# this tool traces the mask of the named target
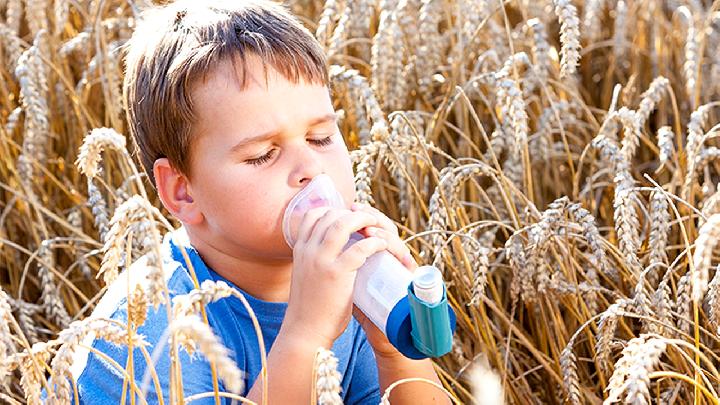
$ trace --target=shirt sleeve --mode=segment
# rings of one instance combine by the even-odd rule
[[[141,392],[146,388],[145,397],[149,405],[159,404],[156,383],[160,388],[164,403],[169,403],[170,385],[170,345],[168,341],[166,312],[163,305],[156,310],[149,308],[147,321],[138,330],[149,344],[146,349],[151,361],[147,362],[146,357],[140,349],[134,347],[132,359],[135,384]],[[86,364],[77,382],[81,404],[119,404],[122,398],[124,375],[108,358],[127,370],[129,349],[125,346],[118,346],[102,340],[93,341],[92,349],[88,355]],[[184,349],[179,348],[178,353],[180,362],[184,397],[207,392],[213,392],[213,382],[210,364],[202,354],[196,351],[191,357]],[[215,405],[214,396],[192,401],[192,403],[202,405]],[[118,310],[112,318],[126,322],[126,310]],[[125,387],[126,403],[130,403],[130,383]],[[150,371],[146,377],[146,371],[154,369],[157,376],[157,381],[152,376]],[[224,390],[222,382],[218,381],[220,391]],[[220,403],[230,403],[229,399],[225,398]],[[136,395],[136,403],[140,403],[139,399]],[[148,363],[154,366],[149,368]]]
[[[344,401],[345,405],[377,405],[380,401],[380,391],[377,366],[374,353],[366,337],[364,330],[358,326],[358,331],[356,335],[354,345],[357,349],[354,354],[354,362],[352,362],[352,377]]]

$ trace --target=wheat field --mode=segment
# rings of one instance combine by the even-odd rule
[[[446,393],[457,403],[507,404],[719,404],[720,384],[720,263],[714,251],[720,234],[720,70],[720,2],[635,0],[514,0],[292,0],[286,4],[320,40],[329,58],[335,105],[355,167],[358,199],[377,207],[395,220],[418,263],[438,265],[448,284],[448,299],[459,317],[452,352],[435,360]],[[117,274],[144,255],[156,256],[161,235],[179,224],[167,215],[134,159],[121,99],[123,46],[147,0],[0,0],[0,403],[40,403],[40,389],[47,388],[50,404],[74,403],[74,382],[69,379],[69,360],[87,333],[127,347],[143,347],[143,336],[134,333],[150,306],[169,304],[161,277],[150,291],[135,289],[128,294],[131,309],[127,325],[87,317]],[[214,361],[216,376],[237,393],[240,371],[197,311],[204,304],[234,294],[227,285],[210,283],[172,303],[172,336],[185,345]],[[340,403],[333,352],[320,351],[316,359],[316,399],[323,404]],[[131,368],[118,367],[131,390],[136,388]],[[173,404],[189,400],[175,394]]]

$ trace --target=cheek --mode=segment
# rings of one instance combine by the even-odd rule
[[[349,208],[351,204],[355,201],[355,190],[354,175],[350,158],[346,150],[341,154],[340,154],[333,159],[333,163],[332,176],[338,190],[343,197],[347,207]]]

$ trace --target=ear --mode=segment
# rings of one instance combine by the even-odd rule
[[[191,186],[187,177],[172,166],[167,158],[161,158],[154,161],[153,171],[159,196],[163,204],[167,210],[184,224],[197,225],[203,221],[204,217],[197,202],[193,199]]]

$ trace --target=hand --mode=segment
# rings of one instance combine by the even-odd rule
[[[412,272],[417,268],[417,264],[411,254],[409,249],[398,235],[398,229],[394,222],[379,210],[364,204],[355,204],[350,208],[355,212],[363,212],[374,216],[377,220],[377,225],[366,227],[359,232],[367,237],[379,237],[386,241],[388,246],[387,250],[391,253],[407,268]],[[379,330],[372,321],[368,318],[356,307],[353,308],[353,314],[365,331],[369,342],[373,348],[377,358],[390,359],[398,358],[398,356],[403,356],[388,340],[383,331]]]
[[[389,245],[383,238],[371,236],[357,242],[345,249],[351,234],[364,228],[378,226],[378,218],[366,212],[355,212],[345,209],[321,207],[310,210],[306,213],[300,224],[296,242],[293,248],[293,267],[287,312],[281,330],[284,336],[291,336],[313,343],[314,347],[323,346],[329,349],[333,342],[346,328],[352,313],[352,292],[357,269],[373,254],[386,249]]]

